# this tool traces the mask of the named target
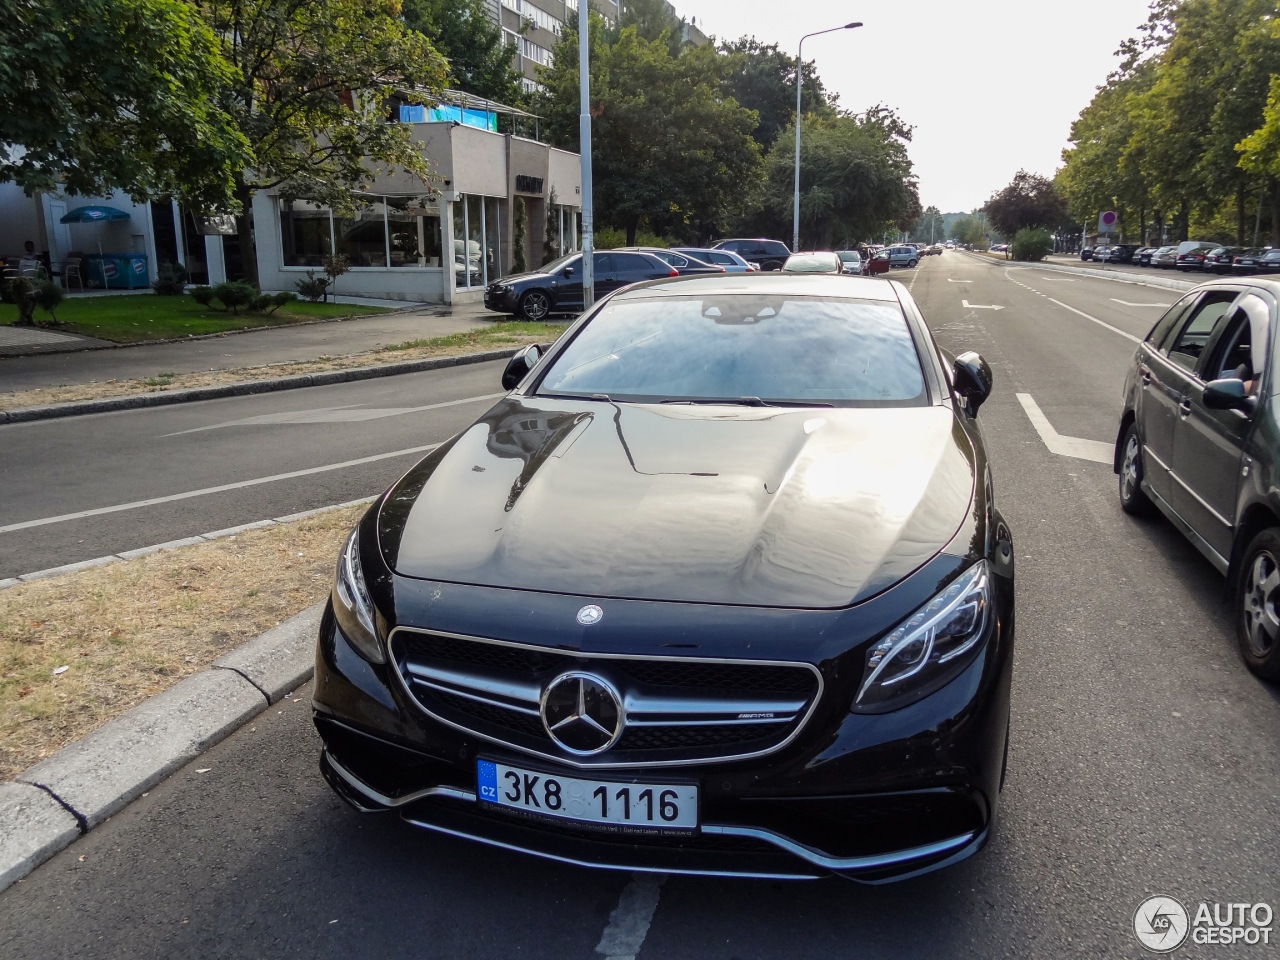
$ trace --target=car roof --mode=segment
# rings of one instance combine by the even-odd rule
[[[1197,285],[1193,290],[1221,288],[1236,289],[1243,285],[1249,286],[1263,290],[1276,300],[1280,302],[1280,279],[1273,279],[1266,277],[1223,277]]]
[[[876,278],[865,278],[852,274],[784,274],[776,271],[748,274],[720,274],[655,280],[627,287],[614,296],[618,300],[644,299],[659,296],[698,296],[743,294],[809,296],[898,302],[896,284]]]

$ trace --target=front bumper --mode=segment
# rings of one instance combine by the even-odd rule
[[[516,313],[518,308],[518,298],[513,290],[506,290],[495,292],[488,288],[484,291],[484,308],[497,312],[512,314]]]
[[[908,707],[881,715],[850,714],[845,707],[820,710],[793,743],[767,756],[682,767],[679,776],[698,780],[701,807],[700,828],[692,835],[673,837],[596,835],[562,823],[517,819],[476,800],[476,758],[581,777],[583,770],[553,765],[433,720],[413,703],[388,667],[373,666],[355,654],[328,612],[322,624],[316,667],[315,721],[324,743],[320,768],[335,791],[362,813],[393,811],[415,826],[553,860],[616,870],[801,879],[837,874],[872,884],[901,879],[948,865],[977,852],[989,837],[1001,780],[1008,719],[1014,631],[1012,581],[997,583],[996,616],[983,653],[951,683]],[[642,783],[669,779],[674,771],[637,766],[598,772],[601,779]]]

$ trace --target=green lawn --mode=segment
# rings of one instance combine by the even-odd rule
[[[272,314],[233,314],[197,304],[190,296],[175,297],[142,294],[133,296],[69,297],[55,310],[60,329],[119,343],[135,342],[216,333],[246,328],[284,325],[313,319],[352,316],[388,312],[387,308],[342,303],[326,304],[298,301],[285,305]],[[0,325],[13,323],[17,316],[15,304],[0,303]],[[37,322],[48,322],[53,318],[37,307],[35,318]]]

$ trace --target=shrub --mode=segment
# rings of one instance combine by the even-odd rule
[[[158,295],[174,296],[181,295],[184,291],[188,276],[186,268],[181,264],[166,263],[160,266],[156,280],[152,284],[153,288]]]
[[[206,307],[210,306],[214,295],[213,287],[202,285],[193,287],[189,292],[192,298],[199,304]]]
[[[29,325],[33,323],[33,315],[35,304],[35,288],[29,279],[25,277],[16,277],[3,284],[3,293],[5,301],[16,304],[18,315],[16,323],[22,325]]]
[[[234,314],[238,314],[240,307],[249,306],[258,295],[257,290],[250,284],[240,281],[230,281],[217,284],[213,288],[213,297]]]
[[[64,291],[57,283],[50,279],[44,279],[35,289],[34,294],[35,304],[50,315],[55,321],[57,320],[55,311],[64,299]]]
[[[257,313],[265,312],[271,304],[271,296],[266,294],[256,294],[250,301],[247,306],[247,311]]]
[[[313,302],[319,302],[327,300],[329,281],[327,277],[318,277],[313,270],[308,270],[306,278],[297,281],[296,286],[302,297]]]
[[[1040,261],[1053,249],[1052,237],[1048,230],[1040,227],[1020,229],[1015,236],[1012,245],[1013,258],[1020,261]]]
[[[513,214],[513,273],[518,274],[527,272],[527,265],[525,249],[526,225],[526,213],[524,200],[520,198],[515,198]],[[464,270],[469,270],[468,254],[464,252]]]
[[[298,295],[289,291],[282,291],[271,295],[269,298],[269,306],[268,313],[273,313],[281,307],[296,300]]]

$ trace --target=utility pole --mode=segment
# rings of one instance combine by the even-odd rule
[[[580,144],[582,203],[582,274],[584,311],[590,309],[594,302],[594,261],[591,137],[591,122],[589,92],[589,0],[580,0],[578,21],[580,81]]]

